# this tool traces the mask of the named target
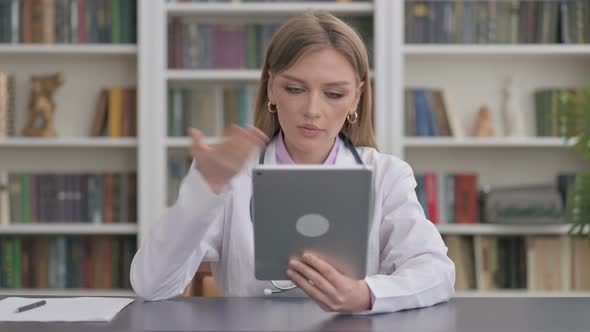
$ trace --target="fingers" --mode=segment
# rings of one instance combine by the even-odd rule
[[[305,252],[302,257],[301,260],[316,270],[331,284],[337,288],[340,282],[341,282],[342,274],[331,265],[319,257],[308,252]]]
[[[309,296],[317,302],[324,311],[333,311],[328,297],[324,294],[317,288],[313,285],[303,276],[300,273],[290,269],[288,269],[287,274],[293,283],[294,283],[300,288]]]
[[[269,140],[268,136],[258,128],[254,127],[248,130],[236,125],[233,125],[228,128],[227,132],[227,136],[234,137],[240,139],[240,142],[244,140],[256,146],[261,147],[267,144]]]
[[[193,156],[199,151],[207,149],[208,147],[204,142],[204,137],[203,132],[197,129],[193,128],[189,128],[187,133],[191,136],[192,141],[190,149],[191,155]]]
[[[249,131],[251,135],[258,137],[260,141],[264,144],[266,144],[268,143],[270,139],[266,134],[256,127],[252,127]]]
[[[303,262],[296,259],[291,259],[288,265],[289,269],[293,270],[297,272],[302,275],[305,279],[309,281],[324,294],[328,296],[331,304],[338,305],[343,303],[344,301],[339,294],[336,288],[322,275],[316,270],[312,267]]]

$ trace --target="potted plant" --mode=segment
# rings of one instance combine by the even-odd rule
[[[585,86],[572,90],[567,90],[561,91],[558,104],[559,125],[559,135],[565,138],[567,142],[574,142],[573,148],[579,150],[582,154],[584,159],[590,160],[590,86]],[[568,194],[565,212],[565,222],[572,225],[568,234],[580,235],[584,234],[590,224],[590,172],[584,172],[576,175],[572,189]]]

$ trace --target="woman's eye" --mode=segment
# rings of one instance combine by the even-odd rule
[[[303,89],[294,87],[286,87],[286,91],[289,91],[287,92],[295,94],[303,92]]]
[[[330,97],[328,98],[338,99],[343,97],[343,94],[339,93],[331,92],[326,92],[326,96]]]

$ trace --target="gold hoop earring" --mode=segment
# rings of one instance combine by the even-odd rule
[[[352,115],[350,114],[347,115],[347,119],[350,124],[354,124],[357,123],[358,119],[358,113],[355,111]]]
[[[273,111],[272,105],[270,100],[269,99],[267,106],[269,114],[270,113],[276,113],[277,111],[276,106],[275,104],[275,108]]]

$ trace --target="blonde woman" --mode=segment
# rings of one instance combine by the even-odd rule
[[[448,300],[453,295],[455,276],[454,265],[446,255],[447,249],[433,224],[427,220],[415,194],[416,183],[411,167],[403,161],[377,151],[372,122],[372,94],[367,53],[362,41],[353,29],[331,14],[320,12],[307,12],[291,18],[274,36],[267,51],[260,82],[255,111],[255,128],[249,130],[234,126],[228,129],[222,142],[214,145],[205,145],[200,130],[190,129],[193,163],[181,186],[177,200],[154,226],[134,258],[131,269],[131,282],[138,295],[148,300],[166,299],[179,295],[189,283],[202,260],[212,261],[212,273],[225,296],[263,296],[270,293],[279,296],[308,296],[326,311],[354,313],[392,312],[404,309],[428,306]],[[292,286],[256,279],[254,274],[253,229],[248,209],[252,191],[251,170],[259,161],[268,164],[326,164],[353,165],[359,161],[374,169],[374,211],[370,230],[367,261],[367,277],[363,280],[354,280],[341,273],[327,262],[309,253],[288,262],[288,273]]]

